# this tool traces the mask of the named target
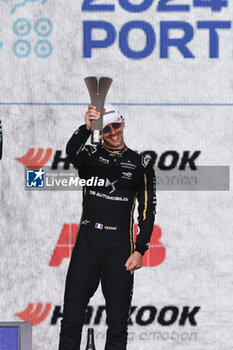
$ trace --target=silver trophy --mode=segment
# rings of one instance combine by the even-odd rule
[[[92,122],[92,126],[91,131],[92,129],[91,143],[94,144],[101,144],[102,142],[102,133],[103,115],[104,105],[106,97],[107,94],[113,80],[111,78],[107,77],[100,77],[100,78],[93,76],[89,76],[91,77],[86,77],[84,80],[90,95],[91,103],[96,106],[96,108],[101,114],[100,118],[97,120],[93,120]]]

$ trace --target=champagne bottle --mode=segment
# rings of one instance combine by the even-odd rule
[[[88,328],[87,341],[86,350],[96,350],[94,342],[94,329],[92,328]]]
[[[3,137],[2,130],[1,119],[0,121],[0,160],[2,158],[2,154],[3,144]]]

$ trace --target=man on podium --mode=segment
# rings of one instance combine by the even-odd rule
[[[133,151],[126,146],[123,135],[124,121],[121,115],[112,105],[106,104],[103,119],[103,145],[93,146],[85,145],[91,133],[91,122],[99,118],[100,114],[94,105],[89,105],[85,117],[85,124],[75,131],[67,145],[66,152],[72,164],[78,169],[80,178],[86,179],[94,177],[105,180],[105,186],[85,186],[83,190],[83,209],[75,244],[72,254],[66,280],[63,317],[61,326],[59,350],[80,350],[81,334],[87,305],[101,281],[102,290],[106,303],[107,323],[108,327],[106,341],[105,350],[125,350],[127,345],[127,327],[132,295],[133,283],[133,271],[142,267],[142,257],[148,247],[153,228],[156,202],[155,191],[155,176],[153,168],[148,157],[144,157]],[[136,198],[138,199],[138,221],[139,231],[135,245],[133,239],[133,216]]]

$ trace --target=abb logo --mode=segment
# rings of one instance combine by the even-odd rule
[[[41,168],[42,167],[47,163],[50,158],[52,154],[52,148],[49,148],[45,150],[45,153],[43,148],[39,148],[36,153],[35,151],[35,148],[30,148],[27,153],[23,157],[19,158],[14,158],[21,163],[26,167],[30,169],[36,170]]]
[[[63,227],[59,238],[51,259],[49,265],[50,266],[59,266],[64,258],[70,258],[75,242],[78,226],[78,225],[74,223],[73,224],[69,224],[65,223]],[[154,226],[150,242],[150,248],[146,252],[143,257],[143,266],[146,267],[150,266],[150,267],[159,265],[163,262],[165,258],[166,252],[165,248],[159,240],[160,240],[162,234],[160,226],[155,225]],[[137,229],[138,225],[134,223],[134,239],[136,242]]]
[[[42,322],[46,319],[51,309],[52,305],[51,303],[46,303],[44,307],[42,303],[37,303],[37,305],[33,304],[35,303],[29,303],[27,307],[24,311],[14,314],[23,320],[25,321],[32,322],[33,327],[34,326],[37,325]]]

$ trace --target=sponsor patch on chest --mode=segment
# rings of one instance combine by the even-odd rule
[[[126,162],[122,162],[120,163],[121,167],[127,169],[131,169],[132,170],[136,168],[137,166],[134,164],[129,160]]]
[[[126,171],[122,171],[122,178],[124,179],[131,180],[132,176],[132,172]]]
[[[105,164],[109,164],[110,160],[109,162],[109,159],[107,159],[101,156],[99,156],[99,161]]]

